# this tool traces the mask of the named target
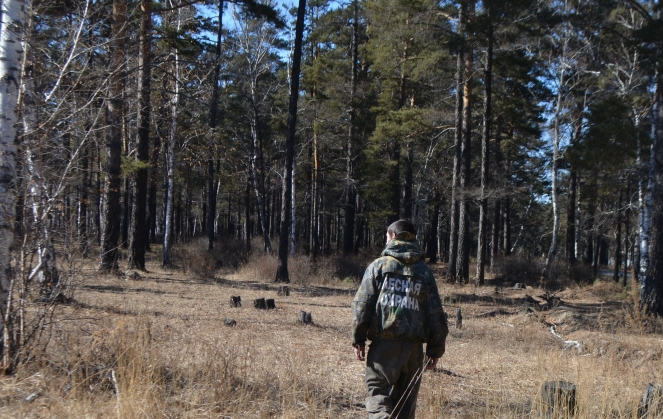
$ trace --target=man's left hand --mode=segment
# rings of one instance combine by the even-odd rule
[[[364,361],[365,359],[365,345],[359,345],[353,348],[355,353],[356,359],[360,361]]]
[[[436,366],[438,362],[439,358],[429,358],[426,369],[429,370],[433,370]]]

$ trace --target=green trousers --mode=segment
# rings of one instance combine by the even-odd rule
[[[391,419],[414,419],[415,415],[417,397],[421,380],[416,378],[423,368],[424,356],[422,343],[404,342],[374,341],[370,345],[367,356],[366,377],[367,394],[366,407],[369,419],[388,419],[392,414]]]

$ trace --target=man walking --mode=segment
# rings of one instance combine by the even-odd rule
[[[366,360],[366,383],[368,394],[366,406],[370,419],[385,419],[389,418],[410,419],[415,418],[416,402],[423,368],[433,369],[444,352],[448,328],[437,287],[432,272],[422,260],[423,253],[416,242],[414,225],[406,220],[399,220],[389,226],[387,232],[387,245],[381,256],[368,266],[352,304],[353,317],[352,340],[356,358],[361,361]],[[365,353],[366,339],[371,340],[367,357]],[[426,343],[426,365],[422,343]]]

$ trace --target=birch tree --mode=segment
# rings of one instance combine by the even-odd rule
[[[1,6],[0,51],[0,155],[2,160],[0,166],[0,313],[3,321],[0,327],[2,334],[2,351],[3,367],[8,368],[12,354],[11,340],[13,331],[4,325],[10,325],[10,317],[13,303],[12,299],[15,280],[11,267],[12,250],[14,239],[14,224],[16,196],[14,188],[17,153],[16,141],[18,120],[18,112],[17,105],[19,93],[20,72],[23,57],[25,12],[29,5],[26,0],[4,0]]]

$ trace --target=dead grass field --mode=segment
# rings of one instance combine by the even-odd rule
[[[138,280],[99,275],[91,268],[82,270],[72,304],[58,307],[47,348],[31,363],[12,376],[0,378],[0,417],[5,418],[346,418],[365,417],[364,364],[355,360],[349,343],[350,305],[357,285],[321,274],[302,275],[292,284],[290,297],[277,296],[278,286],[265,277],[276,261],[263,256],[237,271],[218,272],[214,278],[200,278],[180,270],[164,270],[152,262]],[[551,308],[540,310],[537,303],[544,292],[538,288],[514,289],[509,286],[460,286],[438,282],[452,326],[446,353],[435,371],[424,373],[418,404],[417,418],[512,418],[535,417],[534,403],[543,381],[564,380],[577,384],[579,418],[637,418],[637,405],[648,382],[663,384],[663,329],[657,321],[645,321],[633,307],[633,289],[624,290],[608,280],[582,288],[571,287],[556,293]],[[277,310],[254,310],[253,298],[275,298]],[[552,323],[564,339],[582,341],[583,349],[569,348],[549,331]],[[315,325],[297,324],[299,311],[311,311]],[[459,330],[452,328],[456,306],[463,309],[463,327]],[[239,294],[245,306],[231,309],[228,298]],[[237,320],[235,328],[223,325],[226,317]],[[301,258],[293,264],[304,270],[308,262]]]

